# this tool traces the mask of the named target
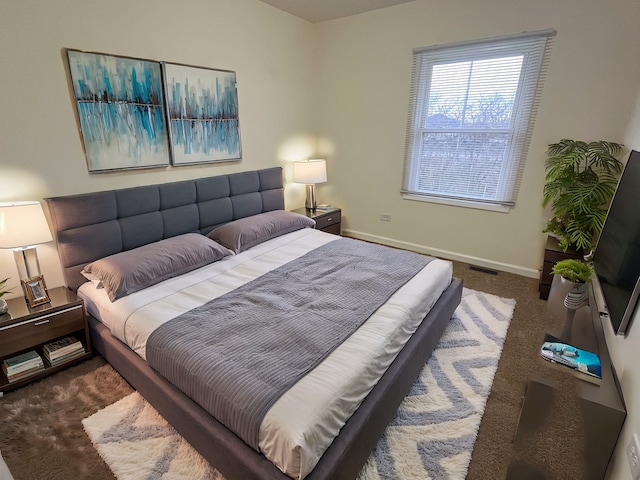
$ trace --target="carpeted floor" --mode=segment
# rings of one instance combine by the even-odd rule
[[[0,438],[0,451],[15,480],[62,480],[75,479],[110,480],[114,478],[90,442],[81,424],[83,418],[131,393],[132,389],[100,356],[87,361],[17,390],[7,393],[0,400],[0,423],[2,431]]]
[[[549,315],[546,309],[546,301],[539,299],[538,280],[501,272],[496,275],[487,274],[470,269],[468,264],[454,262],[454,276],[464,279],[464,286],[500,296],[514,298],[517,303],[479,431],[466,480],[496,480],[505,478],[510,463],[525,462],[532,464],[539,470],[539,476],[521,478],[517,480],[554,480],[587,478],[584,470],[581,451],[576,442],[566,441],[566,437],[557,438],[557,428],[552,432],[543,429],[525,448],[514,448],[513,442],[528,376],[539,374],[544,361],[540,358],[539,349],[546,332],[561,331],[562,321]],[[555,414],[558,424],[564,425],[569,435],[575,430],[574,426],[580,423],[578,408],[572,400],[571,391],[575,392],[575,383],[572,377],[556,370],[545,368],[544,375],[555,383],[564,394],[558,401]]]
[[[0,437],[0,450],[16,480],[85,478],[98,479],[114,479],[113,475],[98,455],[82,427],[81,420],[131,393],[131,389],[99,356],[79,365],[5,395],[0,401],[0,423],[2,430]],[[539,367],[539,345],[544,333],[558,327],[546,312],[544,301],[538,299],[537,280],[500,272],[496,275],[470,270],[468,265],[454,261],[454,275],[463,279],[467,288],[515,299],[517,303],[474,448],[467,476],[469,480],[495,480],[504,478],[511,460],[526,459],[529,452],[514,450],[512,443],[527,377]],[[579,454],[567,450],[561,457],[553,454],[560,444],[566,450],[571,442],[560,442],[551,435],[542,434],[535,446],[537,456],[542,458],[541,467],[549,479],[572,478],[584,478]],[[577,414],[569,404],[561,420],[571,425]],[[570,377],[558,373],[554,381],[574,385]]]

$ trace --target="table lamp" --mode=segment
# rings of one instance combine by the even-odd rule
[[[23,202],[0,203],[0,248],[13,250],[21,281],[40,275],[40,268],[37,255],[36,245],[48,242],[53,240],[41,204],[34,201],[27,201]]]
[[[316,210],[315,184],[319,183],[323,183],[327,181],[326,162],[324,159],[312,159],[307,161],[298,161],[294,162],[294,182],[299,183],[306,184],[306,198],[305,207],[310,210]]]

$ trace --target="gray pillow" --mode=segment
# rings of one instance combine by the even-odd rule
[[[223,245],[236,253],[243,251],[271,239],[303,228],[315,226],[315,221],[303,215],[281,210],[276,210],[233,221],[219,227],[210,232],[207,236],[217,242]]]
[[[201,234],[193,233],[188,233],[149,244],[100,259],[85,266],[83,272],[89,274],[98,279],[106,291],[111,301],[118,299],[168,279],[191,271],[233,254],[231,251]]]

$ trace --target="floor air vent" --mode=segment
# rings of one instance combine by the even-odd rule
[[[476,271],[493,275],[497,275],[499,273],[496,271],[488,268],[472,265],[469,266],[470,270],[472,270]]]

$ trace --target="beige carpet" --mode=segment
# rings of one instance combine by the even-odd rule
[[[133,389],[101,357],[97,357],[7,394],[0,398],[0,450],[15,480],[66,480],[73,479],[112,480],[113,475],[102,461],[83,430],[81,419],[131,393]]]

